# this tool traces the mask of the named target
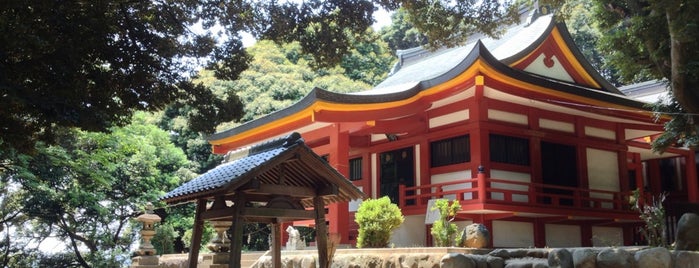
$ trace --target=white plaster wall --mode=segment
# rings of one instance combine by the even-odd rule
[[[433,128],[453,123],[467,120],[471,117],[468,109],[455,112],[432,118],[429,119],[429,128]]]
[[[397,229],[393,233],[391,237],[391,243],[396,247],[404,247],[425,246],[426,228],[424,215],[414,215],[410,216],[405,216],[403,224]]]
[[[512,181],[530,183],[531,181],[531,176],[529,173],[513,172],[511,171],[497,170],[494,169],[490,171],[490,177],[495,179],[499,179]],[[520,185],[501,183],[493,182],[495,183],[491,183],[491,188],[500,189],[523,191],[528,191],[529,187],[525,185]],[[516,202],[528,202],[528,195],[513,194],[512,200]],[[496,193],[491,193],[491,198],[497,200],[504,200],[504,194],[495,192]]]
[[[471,174],[471,170],[464,170],[460,171],[448,173],[436,174],[431,176],[431,184],[445,183],[453,181],[468,179],[472,178]],[[473,187],[472,183],[460,183],[458,184],[450,185],[443,187],[443,191],[448,191],[464,189],[469,189]],[[468,200],[473,199],[473,193],[464,193],[463,199]],[[452,194],[453,195],[446,195],[444,198],[451,200],[454,200],[457,196]]]
[[[587,148],[586,151],[589,188],[595,190],[620,191],[619,171],[618,156],[617,152],[595,149],[591,148]],[[593,192],[589,195],[594,198],[613,199],[613,194],[597,193]],[[607,208],[613,208],[613,203],[602,203],[602,207]]]
[[[574,225],[567,225],[549,224],[545,224],[546,246],[549,247],[579,247],[582,245],[581,240],[581,231],[580,226]]]
[[[362,199],[353,199],[355,200],[351,200],[348,204],[348,211],[351,212],[356,212],[361,204],[362,203]],[[361,186],[357,186],[357,188],[361,191],[363,191],[363,187]]]
[[[552,78],[570,82],[574,82],[573,78],[568,73],[563,66],[559,61],[556,56],[552,56],[551,59],[554,63],[552,67],[547,67],[544,63],[544,59],[546,56],[542,53],[529,65],[524,69],[524,71],[533,73]]]
[[[488,118],[494,120],[520,124],[527,125],[528,123],[528,118],[526,115],[507,112],[498,110],[490,109],[488,111]]]
[[[539,125],[541,128],[559,131],[570,133],[572,133],[575,131],[575,127],[573,123],[559,121],[546,119],[541,118],[540,120],[539,118]]]
[[[595,137],[613,140],[617,139],[616,138],[616,134],[615,132],[611,130],[593,127],[587,126],[585,126],[585,135]]]
[[[594,247],[599,247],[622,246],[623,244],[623,229],[620,227],[610,227],[592,226],[592,243]]]
[[[533,224],[526,222],[502,221],[493,221],[493,228],[492,232],[493,238],[493,247],[533,247],[534,243]]]

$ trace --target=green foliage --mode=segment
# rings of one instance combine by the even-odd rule
[[[401,8],[392,14],[391,18],[392,22],[390,25],[386,26],[380,30],[381,37],[388,45],[390,49],[394,51],[407,49],[424,45],[428,42],[427,37],[421,33],[410,23],[409,14],[406,10]]]
[[[202,240],[200,244],[200,250],[208,251],[206,246],[215,234],[215,230],[208,221],[205,221],[204,228],[202,234]],[[194,226],[193,223],[186,229],[181,238],[184,244],[185,248],[191,249],[191,246],[193,231],[192,227]]]
[[[33,252],[29,252],[25,249],[28,244],[24,241],[11,237],[10,233],[14,227],[20,225],[28,219],[21,213],[21,208],[23,201],[22,191],[13,186],[11,183],[6,181],[6,177],[0,175],[0,267],[27,267],[30,265],[21,265],[24,260],[31,256]]]
[[[174,252],[182,252],[186,251],[185,249],[191,247],[191,234],[194,223],[194,215],[196,210],[196,206],[193,202],[179,205],[166,207],[163,209],[166,215],[162,220],[162,223],[172,226],[173,229],[176,234],[175,240],[179,240],[182,242],[181,247],[174,248]],[[205,249],[207,244],[213,237],[215,231],[211,225],[207,222],[205,222],[202,236],[201,249]]]
[[[142,204],[156,200],[167,191],[182,183],[177,175],[188,163],[183,152],[170,143],[169,134],[148,123],[146,115],[138,112],[130,125],[111,129],[111,134],[88,132],[73,130],[60,133],[61,146],[38,145],[37,150],[39,154],[16,166],[6,174],[11,182],[21,189],[22,206],[19,210],[27,220],[27,224],[17,226],[24,232],[39,238],[54,236],[64,243],[68,253],[80,266],[110,267],[119,266],[129,254],[130,246],[135,239],[135,232],[128,223],[140,213]]]
[[[500,26],[509,24],[518,20],[518,5],[513,5],[508,1],[449,1],[427,0],[402,0],[400,1],[380,1],[384,7],[390,10],[401,8],[408,14],[405,18],[409,24],[413,25],[417,31],[424,34],[427,38],[428,42],[427,46],[433,48],[439,48],[443,46],[455,46],[464,43],[471,33],[480,32],[496,37],[500,32]]]
[[[164,224],[160,224],[155,227],[155,234],[151,241],[152,244],[156,250],[156,254],[161,255],[166,254],[170,254],[174,253],[174,246],[175,238],[180,235],[174,230],[174,227],[166,223]]]
[[[363,40],[354,40],[354,48],[343,57],[339,65],[344,71],[345,76],[355,81],[360,81],[370,85],[375,85],[384,80],[395,59],[388,46],[372,28],[368,28],[363,36]]]
[[[600,36],[598,48],[605,54],[609,64],[617,69],[622,80],[627,83],[644,81],[650,78],[660,78],[664,76],[653,66],[661,54],[669,54],[669,47],[665,38],[669,39],[666,19],[656,16],[647,16],[647,11],[642,11],[640,6],[629,6],[623,1],[614,2],[608,1],[593,1],[593,7],[590,9],[597,21],[596,26],[605,34]],[[649,40],[653,40],[656,44],[648,48],[644,43]]]
[[[187,28],[203,16],[195,7],[197,2],[182,2],[177,5],[162,5],[152,1],[136,2],[87,2],[1,1],[0,6],[0,31],[4,33],[0,38],[0,94],[4,96],[0,101],[0,121],[4,148],[15,148],[24,152],[34,150],[33,144],[38,140],[54,143],[58,137],[54,130],[58,127],[77,127],[92,131],[107,131],[111,126],[127,124],[135,110],[157,110],[178,99],[187,100],[204,110],[210,110],[209,104],[193,98],[206,93],[206,89],[189,84],[185,75],[196,67],[177,60],[184,57],[202,58],[211,55],[216,59],[232,61],[241,66],[246,66],[247,57],[236,43],[220,48],[208,45],[213,43],[213,36],[196,36]],[[213,55],[220,49],[237,52],[235,57]],[[238,74],[230,70],[226,76],[233,78]]]
[[[438,210],[440,214],[439,219],[434,222],[431,229],[431,233],[435,241],[435,246],[441,247],[456,246],[460,244],[460,237],[457,237],[458,228],[456,224],[452,223],[457,213],[461,208],[459,201],[450,201],[446,199],[435,200],[435,205],[431,210]]]
[[[696,15],[699,11],[699,2],[686,0],[676,1],[634,1],[612,0],[595,0],[593,13],[600,31],[606,33],[600,37],[600,49],[605,54],[609,64],[618,69],[622,80],[626,82],[637,82],[650,78],[667,80],[672,100],[667,104],[656,107],[656,111],[668,109],[679,112],[669,115],[674,118],[665,124],[666,132],[654,148],[662,150],[674,141],[679,141],[680,145],[695,147],[699,139],[697,129],[699,118],[699,93],[696,89],[699,85],[699,51],[691,48],[699,47],[699,19]]]
[[[355,220],[359,226],[359,232],[357,240],[357,248],[378,248],[388,246],[392,232],[400,226],[403,222],[404,218],[400,210],[396,204],[391,203],[389,198],[385,196],[378,199],[368,199],[363,201],[359,207],[355,215]]]
[[[651,200],[643,200],[639,195],[638,190],[634,190],[634,196],[635,200],[633,209],[640,213],[640,218],[644,221],[645,225],[640,231],[647,241],[649,246],[656,247],[668,247],[667,238],[665,234],[667,230],[665,209],[663,203],[665,201],[667,194],[663,193],[656,197],[652,197]]]
[[[314,58],[319,66],[334,66],[353,48],[352,41],[362,37],[364,32],[373,22],[372,15],[375,7],[372,1],[361,0],[348,2],[339,0],[290,2],[284,1],[179,1],[165,4],[159,1],[54,1],[0,1],[0,73],[0,107],[0,123],[2,148],[13,148],[24,152],[33,150],[36,141],[57,142],[56,127],[78,127],[84,130],[105,131],[111,127],[126,125],[135,111],[157,111],[173,103],[185,103],[191,106],[194,114],[189,118],[194,130],[210,133],[220,120],[230,121],[240,116],[233,107],[239,104],[235,98],[218,98],[209,89],[189,83],[189,76],[203,64],[220,78],[234,80],[249,65],[250,57],[242,46],[239,32],[245,30],[262,39],[270,39],[282,43],[298,40],[302,52]],[[194,31],[191,26],[199,22],[204,31]],[[226,36],[227,40],[216,40],[219,32]]]
[[[567,27],[576,45],[580,50],[585,58],[607,81],[616,86],[620,86],[623,84],[618,74],[619,71],[613,66],[598,47],[601,45],[599,41],[603,34],[596,26],[597,23],[593,13],[592,13],[594,5],[593,1],[581,0],[568,0],[560,8],[560,13],[564,14]]]
[[[652,144],[653,151],[658,152],[662,152],[673,146],[679,146],[691,148],[695,148],[699,143],[699,126],[694,121],[694,115],[688,114],[674,98],[661,98],[655,103],[651,105],[654,112],[656,121],[662,120],[665,115],[670,114],[674,115],[664,125],[664,132],[655,139]]]
[[[354,92],[369,89],[370,85],[350,79],[344,75],[345,71],[340,67],[315,70],[311,67],[312,58],[304,57],[299,44],[293,43],[280,46],[270,41],[261,40],[257,42],[254,46],[249,48],[250,54],[254,56],[254,60],[250,63],[250,68],[241,74],[240,78],[235,81],[216,81],[212,75],[202,72],[199,77],[205,81],[218,83],[224,91],[235,92],[245,104],[244,109],[245,113],[240,122],[249,121],[287,107],[309,93],[313,88],[317,87],[336,92]],[[360,54],[347,58],[360,62],[375,56],[373,50],[366,50],[367,55],[359,56]],[[239,123],[233,122],[219,126],[219,130],[227,129]],[[375,75],[370,75],[368,70],[366,79],[376,79],[378,71],[372,71]]]

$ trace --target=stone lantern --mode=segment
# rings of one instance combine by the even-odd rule
[[[229,221],[212,221],[211,223],[216,232],[215,236],[207,246],[210,251],[217,253],[224,253],[229,251],[230,247],[230,241],[227,236],[226,232],[233,223]]]
[[[159,260],[158,256],[155,256],[156,252],[155,247],[151,244],[151,240],[155,234],[154,224],[161,221],[161,218],[157,215],[153,213],[153,206],[150,202],[146,204],[145,213],[137,217],[136,220],[142,223],[143,226],[140,232],[143,241],[141,243],[136,253],[140,255],[132,260],[132,267],[157,267]]]
[[[137,221],[142,222],[143,226],[142,230],[140,231],[143,241],[140,246],[138,250],[138,255],[144,256],[148,256],[155,255],[156,251],[151,242],[152,237],[155,235],[154,224],[161,221],[161,218],[157,215],[153,213],[153,206],[151,203],[147,203],[145,213],[141,215],[136,218]]]

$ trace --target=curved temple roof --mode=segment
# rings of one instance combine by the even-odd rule
[[[373,89],[367,91],[347,94],[330,92],[322,89],[316,88],[298,102],[286,108],[228,130],[214,134],[209,137],[209,142],[215,145],[224,143],[233,136],[283,120],[291,121],[292,117],[313,116],[324,112],[353,111],[364,109],[371,109],[372,104],[396,102],[419,102],[419,96],[424,91],[447,82],[470,70],[476,75],[494,71],[516,79],[530,85],[524,87],[543,87],[549,90],[582,97],[615,105],[645,110],[643,103],[626,97],[618,90],[601,77],[582,56],[572,41],[568,32],[564,25],[555,23],[552,15],[536,16],[536,14],[524,23],[510,27],[498,38],[479,36],[473,36],[471,42],[463,46],[431,52],[418,48],[401,52],[399,65],[389,77]],[[552,35],[557,35],[569,53],[570,60],[574,61],[591,83],[599,85],[599,89],[549,77],[539,74],[529,72],[512,67],[516,63],[535,54]],[[361,121],[367,118],[356,117],[348,120]]]

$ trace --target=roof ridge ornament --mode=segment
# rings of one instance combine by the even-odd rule
[[[530,25],[540,17],[548,15],[553,12],[551,6],[547,5],[543,5],[539,6],[538,0],[534,5],[534,9],[532,13],[528,16],[525,23],[525,27],[529,26]]]

